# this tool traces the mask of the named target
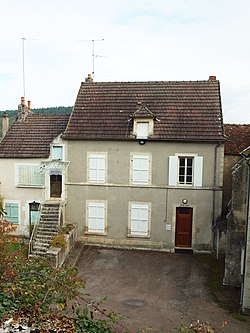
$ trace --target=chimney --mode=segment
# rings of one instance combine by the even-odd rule
[[[216,81],[216,76],[209,76],[209,81]]]
[[[4,112],[2,116],[2,137],[4,137],[8,131],[9,129],[9,116],[7,112]]]
[[[89,77],[85,78],[85,83],[93,83],[93,79],[91,75],[92,74],[88,74],[88,76]]]
[[[26,102],[28,103],[28,112],[30,112],[31,106],[31,101]]]
[[[24,97],[21,97],[21,104],[18,105],[18,120],[25,120],[26,116],[27,116],[29,111],[27,106],[25,105],[25,101]]]

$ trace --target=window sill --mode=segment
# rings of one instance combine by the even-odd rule
[[[85,231],[84,234],[86,235],[101,236],[106,236],[107,234],[107,232],[101,233],[93,232]]]
[[[139,235],[127,234],[127,237],[130,238],[135,238],[146,239],[150,239],[150,235]]]

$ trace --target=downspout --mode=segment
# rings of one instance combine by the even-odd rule
[[[249,208],[250,202],[250,165],[247,159],[242,155],[246,162],[248,167],[248,185],[247,192],[248,190],[247,197],[247,203],[246,218],[245,231],[244,254],[243,263],[242,282],[241,287],[240,302],[241,307],[243,304],[243,299],[245,283],[245,272],[246,268],[247,252],[248,230],[249,226],[248,221],[249,223],[250,206]]]
[[[215,202],[216,186],[216,182],[217,164],[217,153],[218,147],[219,147],[221,143],[220,142],[215,146],[214,157],[214,168],[213,185],[213,190],[212,207],[212,249],[214,252],[215,248],[215,239],[214,232],[216,227],[215,214]]]

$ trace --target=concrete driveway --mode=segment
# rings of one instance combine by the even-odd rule
[[[122,250],[88,246],[82,247],[79,252],[79,244],[77,251],[70,254],[71,261],[79,254],[76,264],[79,269],[79,275],[86,283],[86,293],[89,299],[98,299],[107,296],[108,300],[102,306],[108,310],[130,317],[123,323],[132,332],[136,332],[138,328],[151,326],[154,332],[164,333],[177,332],[180,323],[188,324],[195,320],[207,321],[215,328],[215,332],[238,333],[250,333],[250,318],[243,322],[235,319],[227,312],[214,303],[205,283],[205,277],[206,273],[197,260],[196,255],[182,254],[173,254],[160,252],[131,250]]]

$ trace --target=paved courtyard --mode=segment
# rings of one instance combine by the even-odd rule
[[[250,333],[250,317],[245,321],[239,321],[233,318],[231,314],[221,308],[214,302],[206,286],[206,273],[197,260],[196,255],[184,254],[174,254],[150,251],[108,249],[106,248],[85,246],[78,252],[79,256],[76,264],[79,268],[79,275],[86,283],[86,294],[89,299],[99,299],[107,295],[108,299],[102,306],[108,310],[130,317],[124,323],[132,332],[136,332],[138,328],[152,326],[153,332],[164,333],[178,332],[179,323],[188,324],[195,320],[207,321],[215,328],[215,332],[238,333]],[[71,254],[71,262],[77,252]]]

